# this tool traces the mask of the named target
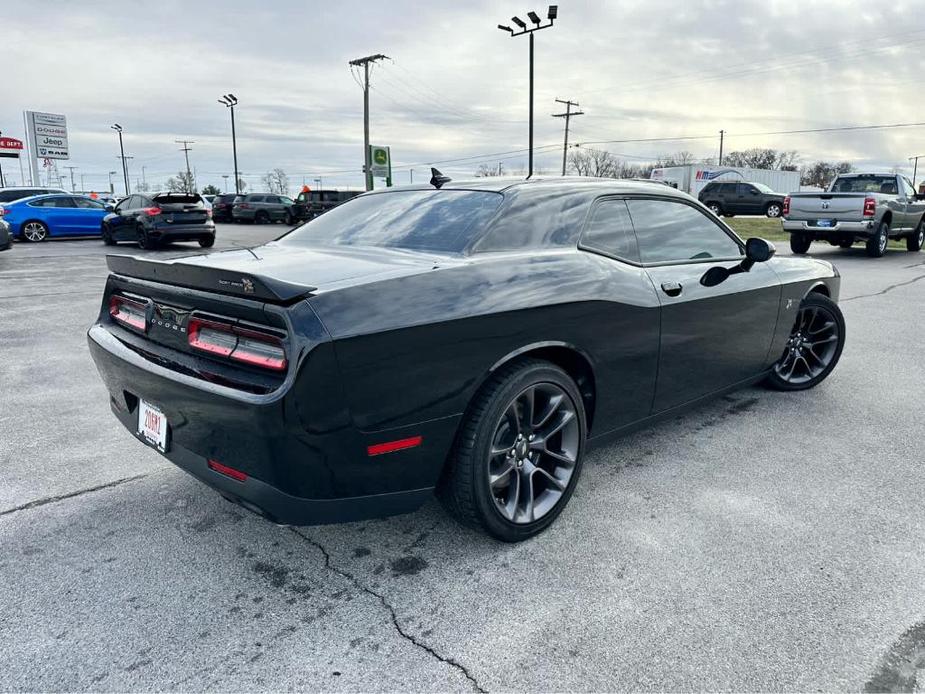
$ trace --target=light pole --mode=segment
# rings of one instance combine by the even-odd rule
[[[130,195],[130,190],[126,163],[126,159],[124,153],[123,139],[122,134],[123,130],[121,125],[117,124],[113,124],[110,128],[118,132],[120,148],[120,155],[122,163],[124,178],[124,183],[126,196]]]
[[[319,201],[320,199],[322,184],[322,179],[320,178],[316,178],[312,180],[318,184],[319,197]]]
[[[529,122],[528,179],[533,175],[533,143],[534,65],[534,33],[539,30],[553,26],[554,22],[557,17],[557,5],[549,5],[547,14],[548,24],[542,25],[540,17],[532,10],[526,14],[535,27],[528,29],[526,23],[518,17],[512,17],[511,21],[520,28],[516,31],[508,26],[499,24],[498,28],[509,33],[512,37],[529,34]]]
[[[230,109],[231,119],[234,170],[235,186],[236,195],[240,193],[239,184],[239,175],[236,148],[236,136],[235,127],[234,108],[238,102],[237,98],[231,93],[221,96],[217,101]]]
[[[109,171],[108,173],[109,177],[109,181],[110,195],[114,194],[114,187],[113,183],[112,176],[118,172],[115,171]]]

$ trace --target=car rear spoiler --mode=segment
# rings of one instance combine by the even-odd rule
[[[273,303],[291,303],[307,296],[316,291],[316,287],[288,282],[261,275],[179,262],[141,259],[126,255],[107,255],[107,264],[110,271],[119,275],[205,291],[266,301]]]

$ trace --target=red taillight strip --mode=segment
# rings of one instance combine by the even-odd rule
[[[246,473],[222,464],[215,460],[209,459],[207,462],[208,467],[214,471],[237,481],[242,482],[246,481],[249,477]]]
[[[141,302],[137,301],[118,295],[111,295],[109,305],[109,312],[111,317],[120,324],[128,326],[144,332],[147,328],[147,305]],[[139,317],[120,310],[123,305],[131,307],[140,312],[143,316]]]
[[[149,216],[156,216],[161,214],[162,212],[161,208],[157,207],[149,207],[147,208],[143,208],[143,211]]]
[[[789,215],[790,212],[791,200],[790,196],[786,196],[783,200],[782,211],[782,215],[785,216]]]
[[[875,216],[876,212],[876,198],[869,197],[865,198],[863,210],[863,217],[871,217]]]
[[[192,317],[189,322],[187,332],[188,344],[195,349],[230,358],[245,363],[278,371],[285,370],[288,363],[281,338],[273,335],[228,324]],[[242,348],[239,337],[251,339],[279,349],[284,354],[281,358],[257,354]],[[210,343],[201,338],[201,331],[204,328],[235,336],[236,340],[234,347],[229,348],[223,345]]]
[[[423,440],[422,436],[416,436],[388,442],[371,445],[367,447],[368,456],[375,456],[383,454],[420,446]]]

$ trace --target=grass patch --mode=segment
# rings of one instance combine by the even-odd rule
[[[722,220],[733,229],[740,236],[744,239],[752,237],[760,237],[773,242],[789,242],[789,233],[783,231],[780,219],[776,218],[742,217],[727,218]]]

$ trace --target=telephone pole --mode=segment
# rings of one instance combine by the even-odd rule
[[[719,154],[718,161],[718,165],[722,167],[723,159],[724,133],[725,131],[721,129],[719,132],[720,136]]]
[[[74,171],[79,167],[73,166],[65,166],[64,168],[68,169],[70,173],[71,190],[73,193],[75,185],[74,176]]]
[[[914,168],[912,180],[913,190],[915,187],[917,172],[917,163],[920,158],[925,158],[925,155],[918,155],[913,157],[909,157],[909,160],[914,162]]]
[[[182,144],[185,146],[178,151],[184,152],[186,164],[187,180],[186,179],[187,187],[187,193],[192,193],[193,183],[189,160],[189,151],[191,151],[190,145],[195,143],[195,141],[179,140],[175,140],[175,143]]]
[[[571,106],[578,108],[579,106],[578,102],[573,102],[569,100],[561,100],[557,98],[555,101],[566,106],[566,113],[552,114],[552,117],[565,118],[565,129],[563,154],[562,163],[562,176],[566,176],[567,154],[568,145],[569,125],[570,117],[583,115],[582,111],[571,112]]]
[[[364,73],[363,89],[364,93],[364,167],[366,190],[372,190],[373,186],[373,182],[371,169],[369,131],[369,79],[370,65],[384,59],[388,59],[388,56],[381,54],[376,54],[349,61],[350,67],[363,67]]]

